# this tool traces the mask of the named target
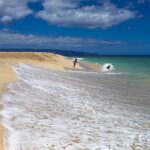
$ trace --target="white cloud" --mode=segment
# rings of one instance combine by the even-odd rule
[[[119,45],[126,44],[125,42],[117,41],[98,40],[94,39],[87,39],[75,37],[49,37],[43,36],[43,37],[30,34],[31,35],[26,35],[10,31],[10,30],[5,29],[5,30],[0,32],[0,47],[19,47],[42,48],[65,48],[63,49],[68,48],[85,47],[92,47],[104,45]]]
[[[108,1],[103,2],[103,4],[91,5],[80,5],[83,0],[79,0],[75,1],[71,0],[46,0],[43,4],[44,8],[45,9],[37,13],[37,16],[49,22],[49,23],[56,24],[64,26],[75,26],[93,28],[98,27],[107,28],[120,23],[129,19],[136,17],[136,12],[132,11],[127,8],[119,8],[110,2]]]
[[[96,0],[100,2],[99,3],[91,5],[80,4],[83,2],[87,2],[91,0],[0,0],[0,22],[3,23],[22,18],[30,14],[36,15],[37,16],[47,21],[52,24],[56,24],[62,26],[74,26],[92,28],[99,27],[103,28],[107,28],[133,18],[136,17],[136,12],[132,11],[128,8],[119,8],[110,2],[110,0]],[[37,12],[34,11],[29,8],[27,4],[30,2],[38,2],[36,1],[40,1],[43,6],[44,10]]]
[[[31,11],[27,6],[27,4],[28,0],[0,0],[0,22],[8,22],[13,20],[14,19],[19,19],[23,17],[32,13],[32,9]]]

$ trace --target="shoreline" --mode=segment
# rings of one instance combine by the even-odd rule
[[[36,52],[0,52],[0,94],[2,94],[9,91],[6,86],[6,85],[10,83],[16,82],[19,80],[20,80],[15,72],[12,67],[14,65],[22,63],[32,65],[38,67],[46,68],[47,69],[63,71],[72,70],[78,71],[79,70],[84,70],[88,71],[89,70],[98,71],[98,66],[97,66],[94,64],[92,64],[84,62],[79,62],[75,68],[74,69],[72,60],[67,59],[64,57],[63,56],[51,53],[47,53],[43,52],[40,53]],[[4,150],[5,148],[5,138],[4,140],[5,132],[5,128],[3,124],[2,123],[3,117],[1,113],[0,115],[1,119],[0,128],[0,150]],[[0,104],[0,108],[2,112],[4,106],[1,100]]]
[[[84,68],[84,70],[89,71],[93,71],[98,72],[103,68],[101,66],[96,64],[83,61],[79,61],[78,64],[79,62],[80,67]]]
[[[1,70],[0,77],[0,94],[3,94],[7,92],[8,90],[6,86],[6,84],[18,81],[17,75],[15,73],[11,67],[7,65],[4,65],[4,67],[1,63],[0,70]],[[5,148],[5,143],[4,145],[5,141],[4,143],[5,139],[4,140],[5,132],[5,128],[3,124],[2,125],[2,121],[3,117],[1,113],[0,116],[1,121],[0,126],[0,150],[4,150]],[[2,111],[4,106],[2,102],[0,102],[1,103],[0,106],[1,111]]]

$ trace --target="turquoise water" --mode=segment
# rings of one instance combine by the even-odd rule
[[[84,61],[88,61],[93,63],[97,63],[103,65],[107,63],[111,63],[114,67],[116,69],[112,72],[116,71],[115,72],[125,73],[123,74],[129,74],[137,77],[146,78],[148,79],[150,76],[150,57],[118,57],[115,56],[111,57],[87,57],[83,58]]]

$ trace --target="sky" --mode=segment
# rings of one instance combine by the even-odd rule
[[[23,48],[46,49],[51,49],[68,50],[88,52],[96,53],[104,55],[150,55],[150,0],[0,0],[0,48],[15,48],[19,49]]]

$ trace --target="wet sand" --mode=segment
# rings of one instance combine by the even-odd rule
[[[80,61],[79,63],[80,67],[81,67],[88,71],[100,71],[101,70],[101,66],[99,65],[86,62]]]
[[[18,79],[15,73],[9,65],[5,65],[1,62],[3,61],[0,61],[0,92],[6,92],[7,90],[4,85],[10,82],[14,82],[18,80]],[[4,128],[2,124],[0,124],[0,150],[4,150],[4,144],[3,146],[4,140],[3,142],[4,132]],[[3,109],[3,105],[0,101],[0,108],[1,110]],[[1,118],[2,120],[2,115]]]

